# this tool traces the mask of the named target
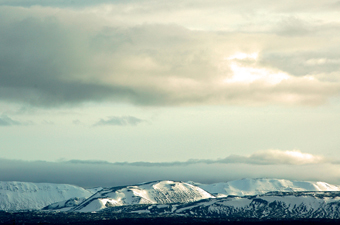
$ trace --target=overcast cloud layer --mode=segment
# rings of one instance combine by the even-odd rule
[[[156,3],[151,1],[71,1],[0,1],[0,99],[4,101],[15,102],[45,107],[52,107],[64,105],[75,105],[86,102],[100,102],[104,101],[127,102],[139,105],[233,104],[250,105],[278,103],[276,104],[304,104],[311,105],[322,104],[340,92],[339,70],[340,60],[340,20],[336,14],[339,4],[334,1],[299,1],[299,3],[289,1],[283,2],[260,1],[208,1],[160,1]]]

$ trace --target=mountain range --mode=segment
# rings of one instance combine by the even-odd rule
[[[78,212],[119,213],[155,216],[163,215],[172,216],[214,217],[271,219],[294,218],[317,218],[340,219],[340,186],[328,184],[324,182],[294,181],[279,179],[262,179],[247,179],[211,184],[202,184],[191,181],[186,182],[178,181],[156,181],[117,187],[101,187],[86,189],[72,185],[60,184],[47,184],[20,182],[0,182],[0,210],[10,211],[15,210],[39,210],[51,212]]]

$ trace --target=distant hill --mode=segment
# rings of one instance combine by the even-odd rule
[[[36,209],[40,209],[52,203],[61,201],[76,197],[83,198],[87,198],[91,196],[92,192],[83,188],[72,185],[64,184],[37,183],[7,181],[0,181],[0,210],[17,210]]]
[[[120,187],[104,188],[89,198],[80,203],[73,199],[71,200],[74,204],[72,209],[70,202],[61,202],[50,205],[43,209],[63,210],[68,209],[72,211],[89,212],[101,210],[108,207],[139,204],[157,204],[180,203],[186,203],[200,200],[208,198],[213,198],[215,197],[199,187],[184,182],[166,181],[155,181],[146,183]]]

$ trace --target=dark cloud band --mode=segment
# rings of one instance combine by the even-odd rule
[[[55,162],[33,161],[33,162],[14,160],[0,159],[0,180],[5,181],[21,181],[32,182],[65,183],[78,185],[84,187],[94,187],[102,186],[106,187],[124,185],[129,185],[148,181],[159,180],[193,181],[203,183],[211,183],[222,182],[244,178],[258,178],[263,177],[280,178],[294,180],[300,180],[323,181],[336,184],[340,182],[338,179],[340,170],[338,165],[324,164],[320,168],[320,164],[298,165],[292,165],[287,167],[286,165],[257,165],[241,163],[232,163],[228,164],[214,163],[209,164],[196,162],[183,167],[183,164],[168,164],[158,165],[154,164],[151,166],[144,164],[113,164],[105,162],[85,161]]]
[[[126,166],[155,167],[164,167],[181,166],[185,166],[199,164],[237,164],[266,165],[300,165],[309,164],[330,163],[334,163],[335,161],[327,159],[321,156],[309,154],[310,153],[302,153],[301,151],[295,150],[282,151],[280,150],[267,150],[265,151],[259,151],[252,154],[248,156],[231,155],[223,159],[211,160],[207,160],[191,159],[187,161],[183,162],[178,161],[176,162],[111,162],[103,161],[81,160],[72,160],[66,161],[63,163],[80,164],[94,164]]]

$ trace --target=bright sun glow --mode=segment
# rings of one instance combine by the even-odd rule
[[[249,54],[240,52],[239,52],[235,54],[224,59],[230,60],[239,59],[241,60],[244,59],[254,59],[254,60],[258,58],[258,54],[257,52]]]
[[[253,53],[249,54],[245,53],[237,53],[224,59],[229,61],[230,68],[233,72],[233,76],[229,77],[224,80],[225,83],[251,83],[255,81],[263,81],[270,84],[275,84],[279,83],[284,80],[287,80],[291,77],[287,74],[282,72],[274,72],[267,69],[261,68],[257,68],[248,66],[244,66],[236,60],[243,60],[247,59],[256,61],[258,57],[258,53]]]
[[[297,150],[294,150],[290,151],[285,151],[285,154],[289,156],[303,160],[311,160],[317,158],[314,155],[306,153],[302,153],[302,152]]]

